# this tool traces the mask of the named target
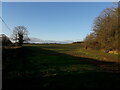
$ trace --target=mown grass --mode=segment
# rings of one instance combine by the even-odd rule
[[[41,45],[43,44],[37,45],[31,45],[33,44],[29,45],[30,46],[35,46],[40,47],[45,49],[54,51],[58,52],[63,53],[74,56],[83,57],[91,58],[96,59],[102,61],[115,62],[120,63],[120,58],[119,60],[120,55],[118,54],[119,55],[116,54],[106,53],[102,51],[94,50],[85,50],[83,46],[79,44],[60,44],[62,45],[58,44],[54,44],[50,45],[52,44],[45,45],[47,44]]]
[[[5,54],[7,58],[2,58],[7,61],[5,63],[4,61],[3,76],[3,87],[6,89],[17,89],[19,88],[29,90],[27,89],[34,88],[56,88],[54,89],[60,88],[64,89],[65,88],[120,88],[119,84],[120,82],[120,78],[119,76],[120,74],[114,70],[109,69],[105,70],[105,68],[101,67],[98,66],[101,65],[113,65],[114,63],[103,62],[99,61],[99,59],[95,56],[100,53],[95,53],[98,51],[87,51],[82,48],[84,47],[77,44],[65,44],[63,45],[25,45],[21,48],[20,48],[13,50],[5,50],[4,56]],[[11,53],[10,55],[6,55],[5,53]],[[101,54],[106,55],[101,52]]]

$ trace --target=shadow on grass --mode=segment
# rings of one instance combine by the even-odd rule
[[[114,64],[116,63],[99,61],[92,59],[80,57],[71,56],[63,53],[59,53],[54,51],[48,50],[43,49],[39,47],[22,47],[24,48],[14,49],[3,50],[3,90],[7,90],[12,89],[12,90],[21,89],[26,89],[24,90],[39,88],[39,89],[52,88],[58,89],[61,88],[107,88],[120,88],[119,84],[120,82],[120,75],[119,73],[111,72],[107,72],[101,68],[97,67],[100,65],[105,65]]]

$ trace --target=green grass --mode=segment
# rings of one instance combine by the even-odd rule
[[[107,58],[107,54],[103,53],[104,52],[92,51],[84,50],[82,45],[76,44],[66,44],[62,45],[25,45],[21,48],[14,50],[9,50],[4,53],[6,53],[12,52],[9,56],[8,58],[3,58],[7,61],[5,62],[4,63],[3,74],[4,76],[3,81],[4,79],[3,87],[9,89],[7,88],[12,88],[14,87],[23,89],[38,88],[101,88],[105,88],[103,87],[110,88],[108,87],[113,88],[118,87],[120,88],[119,84],[120,82],[119,73],[114,70],[108,69],[108,66],[107,69],[99,66],[102,65],[103,66],[108,65],[115,65],[117,64],[104,62],[103,63],[102,56]],[[116,59],[116,56],[109,54],[112,58]]]
[[[85,57],[95,59],[102,61],[115,62],[120,63],[120,58],[119,60],[120,55],[113,54],[102,52],[104,51],[92,50],[86,50],[83,48],[84,47],[78,44],[65,44],[61,45],[63,44],[59,45],[60,44],[56,45],[57,44],[50,45],[52,44],[44,45],[46,44],[42,45],[43,44],[39,45],[31,45],[33,44],[29,45],[30,46],[34,46],[42,48],[48,50],[55,51],[60,53],[64,53],[69,55],[81,57]]]

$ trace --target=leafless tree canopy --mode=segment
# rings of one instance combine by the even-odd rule
[[[120,33],[120,29],[118,21],[119,19],[119,14],[120,8],[118,7],[113,7],[111,8],[107,8],[101,12],[101,14],[95,19],[92,30],[93,32],[86,37],[84,41],[85,41],[86,46],[87,46],[94,49],[99,49],[110,50],[110,49],[118,51],[119,49],[120,51],[119,47],[119,43],[118,45]]]
[[[13,33],[13,40],[17,43],[19,43],[17,44],[21,46],[22,45],[24,41],[28,41],[29,40],[28,35],[28,31],[26,27],[24,26],[18,26],[14,28]]]

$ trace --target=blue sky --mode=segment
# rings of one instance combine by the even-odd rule
[[[114,3],[110,2],[55,2],[31,2],[4,2],[2,5],[2,16],[5,21],[12,30],[15,26],[19,26],[22,25],[26,26],[29,32],[29,36],[39,38],[43,40],[53,40],[57,41],[70,40],[76,41],[81,40],[83,40],[87,34],[89,34],[91,31],[94,19],[106,8],[112,7]],[[13,33],[3,26],[3,32],[4,33],[9,36]]]

